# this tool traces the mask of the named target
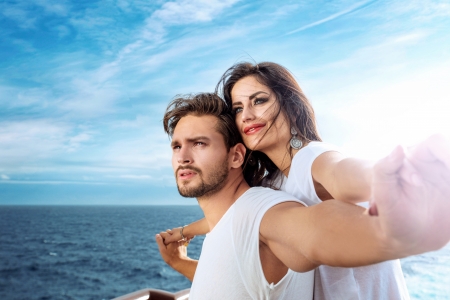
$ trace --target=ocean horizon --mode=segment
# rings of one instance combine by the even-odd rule
[[[195,221],[204,215],[197,205],[129,205],[93,206],[63,205],[1,205],[0,212],[0,299],[111,299],[144,288],[155,288],[173,292],[191,287],[189,281],[164,263],[160,257],[154,238],[156,233]],[[401,259],[402,267],[411,299],[450,299],[450,244],[441,250]],[[196,237],[188,246],[188,256],[198,259],[204,237]]]

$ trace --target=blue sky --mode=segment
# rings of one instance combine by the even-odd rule
[[[450,4],[446,1],[416,1],[412,0],[378,1],[189,1],[61,1],[37,0],[33,1],[4,1],[0,3],[0,157],[0,204],[196,204],[195,200],[181,198],[177,192],[170,163],[171,150],[161,122],[166,105],[177,94],[212,91],[223,72],[234,63],[241,61],[273,61],[283,65],[293,72],[316,110],[320,131],[324,140],[339,145],[349,154],[374,159],[383,156],[398,143],[410,145],[435,132],[450,133]]]

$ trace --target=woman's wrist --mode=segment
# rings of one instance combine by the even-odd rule
[[[187,241],[188,238],[187,237],[184,231],[185,227],[187,227],[187,225],[185,225],[181,227],[179,233],[180,231],[181,240],[183,241]]]

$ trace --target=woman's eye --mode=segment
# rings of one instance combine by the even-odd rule
[[[240,107],[236,107],[238,108],[233,109],[233,114],[235,115],[241,112],[242,110],[242,108]]]
[[[260,104],[264,103],[268,101],[268,99],[264,98],[256,98],[254,101],[255,106],[256,104]]]

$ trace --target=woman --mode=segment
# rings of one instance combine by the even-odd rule
[[[313,205],[322,201],[335,200],[346,201],[354,203],[369,200],[371,193],[371,167],[369,163],[342,155],[334,146],[321,142],[317,129],[313,109],[293,76],[283,67],[274,63],[266,62],[261,64],[240,63],[233,66],[224,73],[216,89],[221,91],[223,97],[231,109],[244,143],[251,150],[244,170],[246,179],[254,186],[262,185],[282,189],[308,204]],[[316,270],[314,299],[409,299],[399,261],[395,260],[360,268],[341,268],[321,266]],[[165,238],[166,243],[183,239],[189,239],[196,235],[208,233],[207,223],[201,220],[189,225],[169,230]],[[376,214],[376,206],[371,206],[368,213]]]

